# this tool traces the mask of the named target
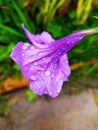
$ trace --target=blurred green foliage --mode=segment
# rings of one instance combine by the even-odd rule
[[[26,93],[27,96],[29,101],[35,100],[34,99],[38,96],[31,91],[32,90],[27,90]]]
[[[51,21],[53,18],[55,14],[57,9],[65,2],[63,1],[67,1],[65,0],[45,0],[41,2],[41,6],[39,6],[39,11],[37,16],[37,20],[36,18],[37,22],[39,22],[40,25],[42,23],[44,26],[51,22]]]
[[[26,27],[30,31],[35,34],[35,33],[39,33],[45,30],[49,31],[55,39],[60,38],[64,36],[73,32],[74,31],[98,27],[98,19],[94,18],[93,16],[97,17],[98,7],[98,0],[95,2],[91,0],[90,1],[86,0],[84,5],[84,0],[54,0],[4,0],[0,0],[0,79],[3,79],[9,76],[14,77],[21,76],[19,68],[10,58],[9,55],[14,45],[19,41],[27,41],[23,32],[21,28],[21,24],[24,23]],[[88,61],[93,58],[96,59],[96,64],[92,66],[93,67],[88,70],[93,73],[94,71],[94,75],[97,75],[98,71],[98,35],[94,35],[86,38],[68,53],[69,59],[70,64],[76,63],[80,61]],[[14,71],[14,76],[13,74]]]
[[[84,24],[87,19],[89,14],[92,7],[92,4],[93,0],[78,0],[77,11],[77,23],[82,24]]]
[[[7,98],[7,96],[4,96],[0,94],[0,116],[3,115],[4,115],[4,113],[9,111],[9,107],[8,107],[6,102],[5,102]]]

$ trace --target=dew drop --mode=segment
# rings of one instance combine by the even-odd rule
[[[37,54],[40,56],[42,56],[42,53]]]
[[[33,85],[30,85],[30,87],[33,87]]]
[[[50,92],[50,95],[52,95],[52,92]]]
[[[24,53],[22,53],[22,56],[24,56]]]
[[[34,62],[34,65],[37,66],[37,62]]]
[[[30,48],[31,50],[34,49],[34,46],[31,46]]]
[[[37,77],[33,75],[29,77],[33,80],[36,80],[37,78]]]
[[[61,53],[59,50],[58,54],[60,55]]]
[[[66,60],[65,63],[68,63],[68,60]]]
[[[58,94],[60,91],[58,88],[57,90]]]
[[[24,51],[26,48],[24,45],[23,47]]]
[[[23,48],[24,50],[28,48],[29,44],[27,43],[26,42],[23,46]]]
[[[68,41],[67,44],[68,44],[72,43]]]
[[[33,60],[29,59],[29,63],[30,62]]]
[[[56,77],[56,81],[58,82],[59,81]]]
[[[53,78],[54,76],[52,73],[51,77]]]
[[[47,70],[45,73],[46,76],[50,76],[50,71]]]
[[[46,58],[41,59],[44,60],[46,60]]]
[[[46,90],[45,92],[44,90],[44,94],[47,94]]]

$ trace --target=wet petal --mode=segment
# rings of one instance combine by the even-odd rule
[[[40,34],[38,34],[34,35],[29,32],[25,27],[23,23],[22,25],[22,29],[23,29],[26,36],[29,41],[35,46],[40,48],[44,48],[48,46],[48,44],[49,44],[54,41],[55,41],[49,33],[45,31]]]
[[[51,36],[49,33],[44,31],[43,33],[35,35],[31,34],[22,24],[23,31],[24,29],[25,34],[28,39],[32,44],[21,42],[18,43],[13,49],[11,55],[10,55],[13,60],[19,65],[22,72],[23,76],[29,79],[30,83],[30,89],[34,91],[34,93],[38,94],[39,95],[47,94],[54,98],[55,97],[57,97],[61,90],[63,83],[63,81],[68,81],[68,78],[71,72],[70,73],[70,68],[68,62],[67,54],[66,53],[76,45],[82,39],[87,35],[98,32],[97,30],[89,30],[77,32],[69,35],[63,38],[59,39],[55,41]]]
[[[36,80],[32,81],[34,80],[30,80],[30,89],[34,91],[33,92],[39,95],[47,94],[52,97],[54,98],[57,97],[61,90],[62,89],[63,81],[61,77],[60,71],[58,75],[55,75],[55,77],[51,76],[53,77],[49,76],[45,77],[45,75],[44,74],[40,75],[40,77]]]
[[[22,63],[22,48],[24,44],[23,42],[19,42],[13,49],[10,55],[11,58],[19,65],[23,64]]]
[[[59,65],[61,70],[63,74],[63,77],[64,81],[68,81],[68,78],[71,73],[70,68],[68,61],[68,58],[66,53],[65,55],[64,55],[61,57]]]
[[[52,37],[48,32],[45,31],[41,33],[41,38],[43,41],[44,42],[47,44],[52,43],[54,41],[55,41]]]
[[[65,67],[66,65],[68,68],[67,67],[65,71],[63,71],[64,67],[61,63],[59,65],[55,64],[54,64],[51,62],[49,66],[43,71],[40,74],[37,80],[30,80],[30,89],[34,91],[33,92],[39,95],[47,94],[54,98],[57,97],[61,90],[62,89],[63,81],[68,81],[68,77],[70,74],[70,69],[68,63],[69,62],[66,62],[65,61],[65,59],[67,60],[67,56],[65,55],[66,56],[61,59],[63,60],[64,58],[63,64],[65,63]]]

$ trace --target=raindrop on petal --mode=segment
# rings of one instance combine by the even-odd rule
[[[68,63],[68,60],[66,60],[65,63]]]
[[[50,95],[52,95],[52,92],[50,92]]]
[[[34,48],[34,46],[31,46],[30,49],[33,50]]]
[[[26,42],[23,46],[23,48],[24,50],[28,48],[29,44],[27,43]]]
[[[45,76],[50,76],[50,71],[48,69],[45,73]]]
[[[24,56],[24,53],[22,53],[22,56]]]
[[[53,73],[51,76],[52,77],[54,77]]]
[[[34,62],[34,65],[37,66],[37,62]]]
[[[29,63],[30,62],[33,60],[29,59]]]
[[[40,56],[42,56],[42,53],[37,54]]]
[[[68,44],[72,43],[68,41],[67,44]]]
[[[37,79],[37,76],[33,76],[33,74],[30,78],[30,79],[35,80]]]
[[[41,59],[44,60],[46,60],[46,58]]]
[[[57,90],[58,94],[60,91],[58,88]]]
[[[59,81],[56,77],[56,81],[58,82]]]

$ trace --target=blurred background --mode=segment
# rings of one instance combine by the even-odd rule
[[[98,27],[98,0],[43,0],[0,0],[0,100],[3,105],[0,108],[1,113],[5,112],[6,111],[10,109],[5,109],[5,104],[3,103],[6,98],[5,98],[7,93],[12,92],[15,90],[20,90],[20,92],[22,88],[25,88],[30,85],[28,85],[28,81],[22,77],[19,67],[15,62],[13,62],[9,56],[13,47],[18,43],[16,42],[22,41],[26,42],[27,40],[21,28],[21,24],[24,23],[27,29],[33,34],[40,33],[44,30],[48,31],[53,37],[53,38],[57,39],[65,36],[75,31],[86,29],[89,29]],[[98,35],[94,35],[85,38],[74,48],[68,53],[69,61],[70,67],[71,65],[72,75],[68,83],[65,83],[66,87],[63,91],[64,94],[68,93],[70,94],[79,92],[89,87],[98,87],[95,82],[98,78]],[[28,100],[32,100],[36,98],[36,97],[37,96],[27,89],[25,92],[27,96]]]

